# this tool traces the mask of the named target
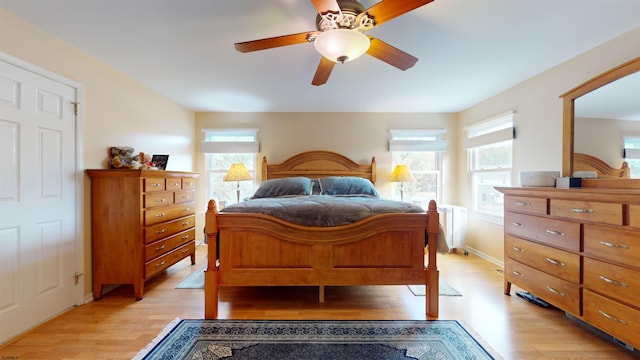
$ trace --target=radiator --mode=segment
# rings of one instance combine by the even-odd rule
[[[438,211],[440,215],[440,221],[444,230],[445,235],[445,239],[449,247],[450,251],[457,248],[464,249],[465,240],[467,232],[467,209],[464,207],[453,205],[438,205]]]

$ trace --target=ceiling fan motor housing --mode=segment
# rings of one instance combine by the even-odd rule
[[[337,3],[341,10],[341,13],[334,13],[330,11],[322,14],[318,14],[316,18],[316,26],[318,30],[323,31],[331,30],[336,28],[353,29],[360,27],[360,24],[356,24],[356,16],[365,11],[365,7],[355,0],[338,0]]]

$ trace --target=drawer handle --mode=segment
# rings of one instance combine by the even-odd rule
[[[186,212],[191,210],[191,209],[187,207],[188,208],[185,208],[182,210]]]
[[[158,231],[156,231],[156,234],[161,234],[166,232],[166,229],[162,229]]]
[[[520,206],[531,206],[531,203],[527,202],[526,202],[518,201],[520,202],[515,202],[515,205]]]
[[[551,258],[547,257],[546,260],[550,263],[559,266],[564,267],[567,265],[564,263]]]
[[[617,248],[626,249],[624,250],[629,249],[629,246],[625,245],[620,245],[604,241],[600,241],[600,244],[609,247]]]
[[[548,290],[553,293],[557,295],[563,296],[563,297],[567,295],[561,291],[554,289],[548,286],[546,286],[547,290]]]
[[[156,252],[157,251],[163,250],[166,246],[166,244],[164,244],[161,246],[156,248]]]
[[[156,200],[156,202],[163,202],[167,201],[163,198],[161,199]]]
[[[600,275],[599,278],[605,282],[609,284],[624,287],[628,287],[628,284],[624,282],[622,282],[608,278],[604,276]]]
[[[512,223],[512,224],[517,227],[525,227],[525,225],[521,223],[515,222]]]
[[[513,250],[519,252],[524,253],[525,251],[526,250],[515,246],[513,246]]]
[[[161,185],[157,183],[153,183],[149,185],[152,187],[158,187]]]
[[[519,277],[523,277],[523,274],[517,271],[512,271],[512,274]]]
[[[161,214],[156,214],[155,217],[163,217],[166,215],[163,213],[159,213]]]
[[[586,213],[591,214],[595,213],[595,210],[591,209],[586,209],[574,208],[570,210],[575,213]]]
[[[156,264],[156,267],[160,267],[164,265],[164,264],[167,262],[163,261],[160,263]]]
[[[180,197],[183,199],[188,199],[191,197],[187,195],[184,195]]]
[[[188,239],[190,236],[189,235],[185,235],[181,238],[184,239]]]
[[[546,232],[552,235],[566,236],[566,234],[562,232],[557,231],[549,229],[547,229]]]
[[[625,320],[619,319],[607,313],[602,310],[598,310],[601,315],[606,318],[613,321],[618,322],[622,324],[626,325],[628,324]]]
[[[190,251],[191,250],[187,248],[187,249],[182,250],[182,253],[186,253]]]
[[[182,224],[183,226],[187,226],[191,223],[187,221],[185,222],[183,222]]]
[[[181,184],[177,182],[176,182],[170,184],[173,186],[177,186]]]

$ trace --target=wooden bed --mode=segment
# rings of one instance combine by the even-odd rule
[[[324,286],[388,285],[406,285],[425,284],[427,291],[425,307],[427,318],[438,318],[438,302],[439,272],[437,268],[435,243],[439,233],[439,217],[435,201],[431,201],[426,213],[376,215],[349,225],[333,227],[312,227],[297,225],[263,214],[218,213],[215,201],[210,199],[205,217],[205,230],[209,247],[207,268],[205,272],[205,319],[215,319],[218,315],[218,294],[220,286],[319,286],[319,301],[324,301]],[[312,151],[299,154],[280,164],[270,165],[263,159],[263,181],[268,179],[299,176],[314,178],[330,176],[357,176],[375,181],[375,158],[370,164],[360,165],[339,154],[325,151]],[[425,267],[425,230],[433,242],[432,251],[428,251],[428,261]],[[219,255],[216,249],[216,238],[219,233]]]

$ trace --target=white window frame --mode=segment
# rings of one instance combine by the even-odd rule
[[[223,182],[222,180],[233,162],[243,162],[251,175],[252,180],[239,182],[241,193],[241,199],[252,195],[256,186],[257,176],[256,156],[259,152],[258,129],[202,129],[204,140],[201,144],[201,152],[205,154],[205,180],[207,192],[204,199],[215,199],[220,208],[237,201],[237,182]],[[224,163],[218,168],[212,168],[213,162]],[[220,157],[215,162],[213,157]]]
[[[435,158],[435,169],[431,170],[410,169],[415,177],[420,179],[421,175],[426,175],[433,174],[436,178],[436,182],[435,197],[433,198],[437,203],[441,203],[442,191],[442,153],[447,149],[447,141],[443,139],[447,129],[390,129],[389,150],[392,156],[392,170],[396,165],[400,164],[399,159],[401,153],[411,152],[414,153],[434,154]],[[412,192],[407,190],[407,186],[411,190],[412,184],[404,184],[405,190],[405,195],[413,202],[420,206],[427,208],[429,199],[411,199]],[[392,190],[393,198],[400,198],[400,183],[392,183]]]
[[[468,161],[469,216],[480,220],[503,225],[504,212],[502,207],[504,202],[502,194],[494,189],[478,194],[480,187],[479,178],[490,181],[484,186],[511,186],[513,159],[513,139],[515,139],[515,111],[509,111],[470,125],[466,127],[467,137],[464,142],[464,146],[467,151]],[[502,164],[498,166],[483,166],[479,164],[478,159],[481,151],[504,146],[510,147],[510,153],[511,160],[509,164]],[[480,201],[481,197],[489,200]]]
[[[640,178],[640,136],[624,136],[624,143],[623,156],[625,160],[628,164],[631,169],[631,178],[637,179]]]

